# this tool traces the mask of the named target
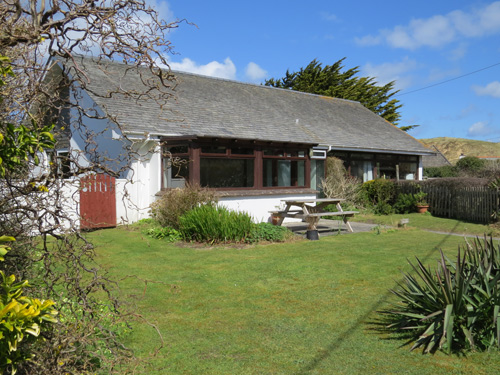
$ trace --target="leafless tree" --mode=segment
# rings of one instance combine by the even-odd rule
[[[108,113],[98,114],[80,106],[73,98],[63,94],[76,85],[86,87],[90,79],[79,65],[79,55],[87,55],[101,63],[104,71],[108,59],[119,60],[142,77],[144,86],[138,89],[120,87],[117,92],[135,100],[154,99],[160,106],[172,97],[175,80],[168,68],[167,56],[174,51],[168,37],[169,32],[178,27],[182,20],[164,21],[156,10],[141,0],[0,0],[0,56],[8,58],[15,74],[4,78],[5,85],[0,86],[0,133],[5,134],[8,124],[22,124],[35,133],[51,122],[57,125],[53,130],[59,141],[74,131],[86,135],[88,142],[86,152],[93,155],[91,162],[79,171],[107,171],[114,174],[123,172],[109,167],[111,161],[106,155],[92,154],[92,134],[87,134],[82,118],[87,117],[108,117]],[[56,173],[56,162],[51,165],[52,172],[27,173],[36,169],[33,158],[28,158],[16,168],[7,171],[0,184],[0,234],[14,235],[17,239],[7,261],[0,264],[7,272],[29,280],[37,286],[33,292],[44,298],[55,299],[62,318],[53,331],[47,335],[45,343],[34,349],[36,357],[19,369],[18,373],[80,374],[101,371],[106,373],[125,372],[120,364],[132,358],[115,333],[114,328],[128,313],[113,295],[113,284],[93,261],[93,246],[72,226],[62,224],[72,220],[66,209],[62,190],[64,182]],[[72,106],[80,115],[73,122],[71,131],[59,125],[65,110]],[[48,79],[57,60],[67,62],[59,79]],[[124,149],[123,158],[134,158],[133,150],[129,147]],[[109,117],[119,127],[119,121]],[[117,163],[125,168],[129,163]],[[114,95],[110,92],[97,95]],[[78,164],[77,156],[72,162]]]

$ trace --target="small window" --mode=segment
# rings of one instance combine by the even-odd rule
[[[254,153],[254,149],[252,148],[238,147],[234,147],[232,148],[231,149],[231,154],[234,155],[253,155]]]
[[[268,149],[263,150],[263,152],[264,156],[273,156],[284,157],[285,155],[284,151],[282,150]]]
[[[208,154],[226,154],[226,147],[224,146],[211,145],[201,146],[201,153]]]
[[[55,166],[56,174],[59,177],[64,179],[72,177],[71,176],[71,168],[70,155],[68,151],[57,151],[56,154]]]
[[[181,145],[177,146],[171,146],[166,148],[167,152],[169,152],[172,154],[187,154],[188,152],[188,146],[186,145]]]

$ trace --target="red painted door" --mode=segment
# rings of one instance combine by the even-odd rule
[[[116,205],[115,178],[105,174],[92,174],[80,179],[80,229],[90,229],[112,227],[116,227]]]

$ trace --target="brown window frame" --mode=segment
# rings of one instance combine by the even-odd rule
[[[312,146],[304,144],[294,144],[270,142],[247,141],[235,140],[222,140],[214,138],[195,138],[182,140],[164,139],[162,151],[167,147],[184,146],[188,146],[188,152],[180,154],[172,154],[173,157],[189,157],[189,164],[188,183],[196,184],[200,184],[200,167],[202,158],[253,159],[254,161],[253,165],[254,175],[252,187],[234,187],[214,188],[218,190],[288,190],[310,188],[310,171],[311,167],[310,163],[309,150]],[[263,174],[264,170],[263,165],[265,159],[285,160],[296,161],[304,161],[304,186],[263,186],[264,179]],[[224,146],[227,150],[223,153],[218,153],[202,152],[203,148],[211,146],[219,147]],[[252,154],[238,154],[231,151],[236,148],[254,149]],[[284,156],[270,155],[264,155],[264,150],[269,150],[284,151]],[[162,152],[162,157],[161,168],[162,168],[161,189],[167,189],[164,185],[164,167],[163,156],[164,152]],[[298,155],[302,151],[304,156],[292,156],[293,152]]]

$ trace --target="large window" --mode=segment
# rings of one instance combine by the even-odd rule
[[[306,182],[305,173],[305,166],[306,150],[281,150],[265,149],[263,152],[263,187],[304,187]]]
[[[202,156],[200,164],[200,185],[204,187],[221,188],[229,188],[254,187],[254,159],[248,159],[216,158],[203,158]]]
[[[328,156],[334,156],[344,161],[344,165],[351,175],[356,177],[365,182],[376,178],[399,179],[406,179],[408,180],[417,179],[418,161],[418,157],[414,155],[382,154],[376,153],[348,152],[333,152]]]
[[[186,140],[183,144],[167,141],[167,145],[163,149],[163,173],[162,188],[168,188],[184,186],[185,182],[198,183],[202,186],[223,189],[246,189],[301,188],[310,186],[309,175],[310,163],[307,146],[301,145],[258,143],[254,142],[222,141],[211,139]]]

